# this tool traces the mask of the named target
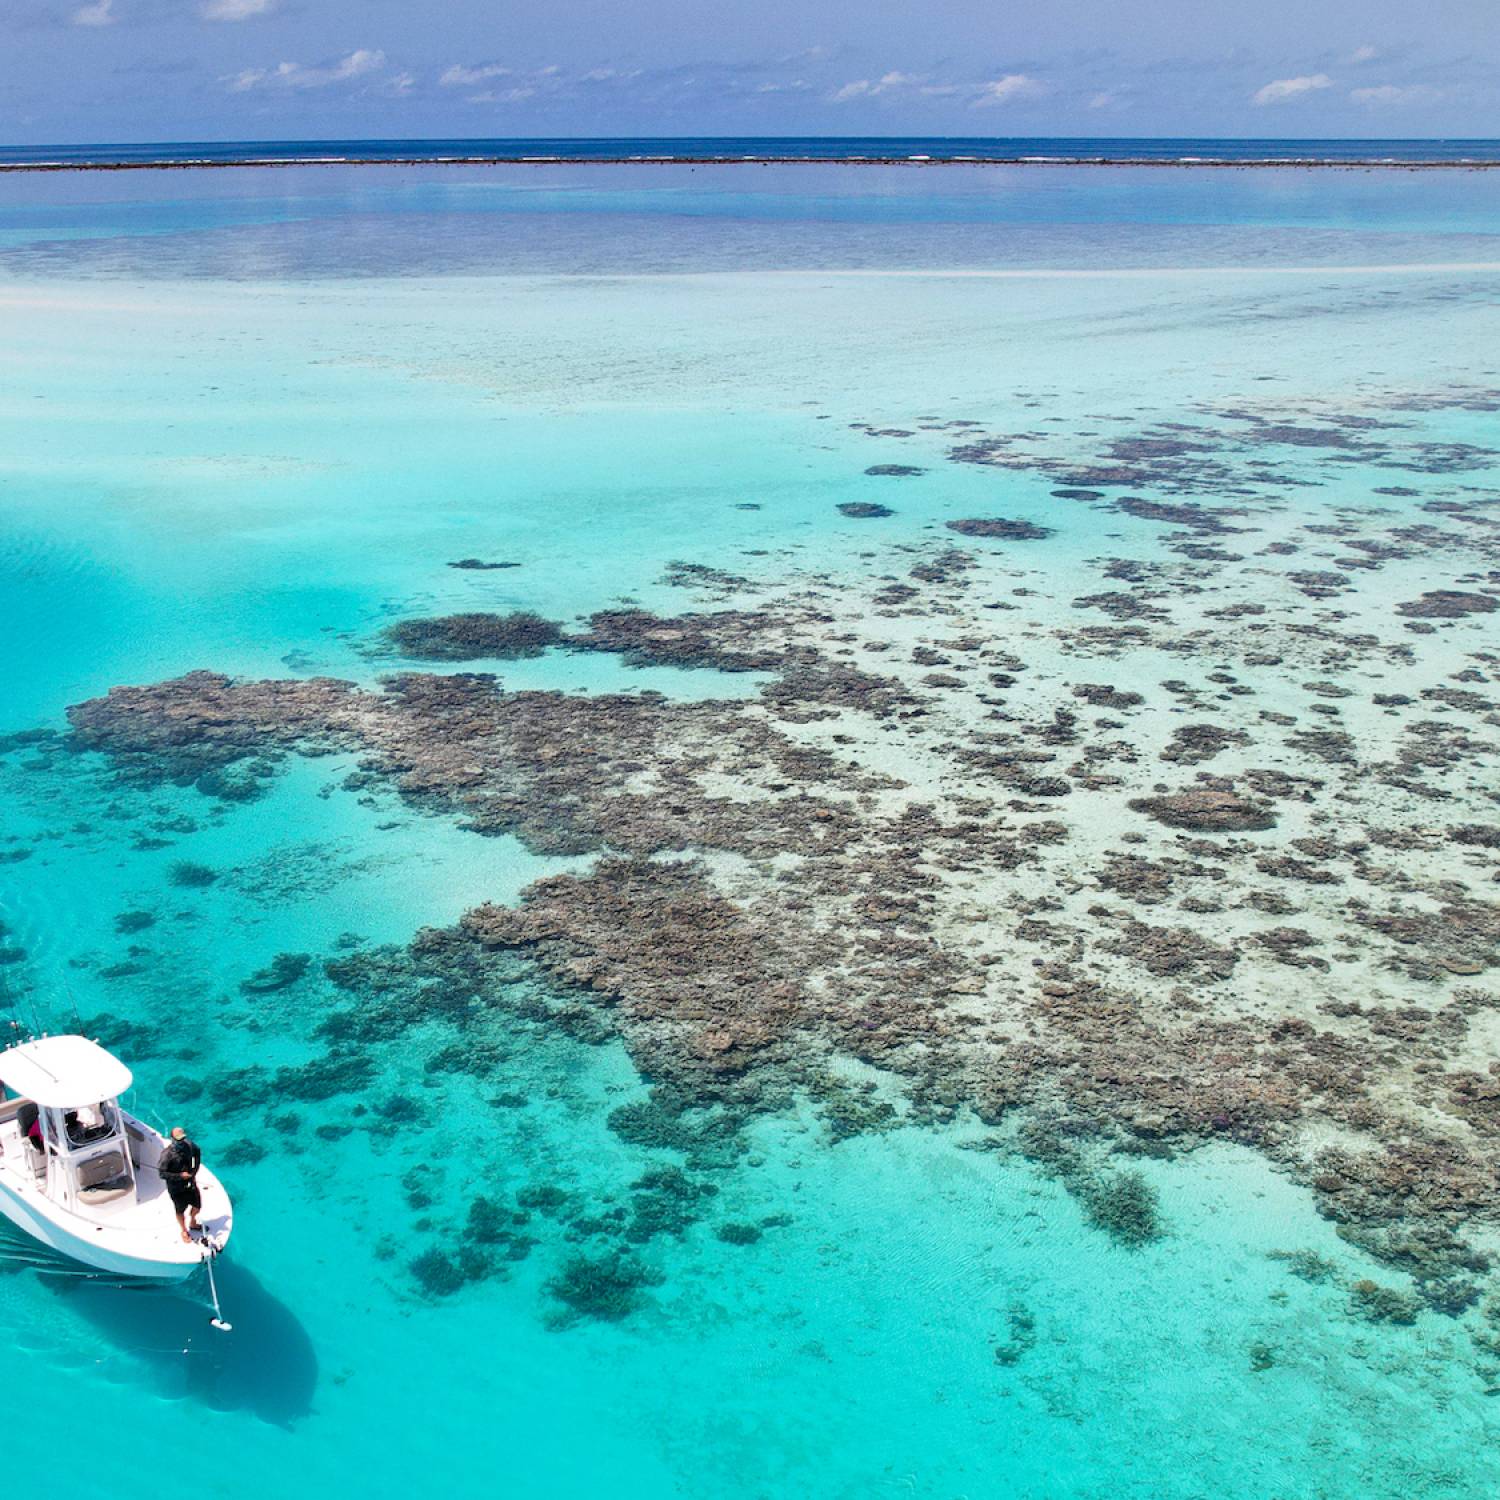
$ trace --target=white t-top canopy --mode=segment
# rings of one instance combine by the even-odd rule
[[[132,1085],[131,1070],[95,1042],[81,1035],[61,1035],[29,1041],[0,1053],[0,1080],[13,1091],[45,1107],[75,1108],[118,1097]]]

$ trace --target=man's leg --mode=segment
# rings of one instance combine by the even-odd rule
[[[186,1209],[176,1209],[176,1218],[183,1241],[191,1244],[192,1238],[184,1221]]]

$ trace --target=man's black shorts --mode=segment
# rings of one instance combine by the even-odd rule
[[[167,1183],[168,1191],[175,1210],[180,1213],[190,1208],[196,1210],[202,1207],[201,1193],[196,1184],[169,1179]]]

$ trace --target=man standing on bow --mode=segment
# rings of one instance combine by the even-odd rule
[[[186,1242],[192,1243],[192,1232],[201,1230],[198,1215],[202,1205],[201,1193],[197,1184],[197,1176],[201,1163],[201,1150],[187,1136],[182,1126],[176,1126],[171,1129],[171,1141],[162,1154],[158,1167],[171,1199],[182,1238]],[[191,1213],[191,1219],[185,1223],[185,1216]]]

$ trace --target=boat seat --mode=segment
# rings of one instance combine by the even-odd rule
[[[125,1195],[133,1189],[133,1183],[124,1157],[118,1150],[100,1155],[79,1165],[77,1177],[80,1197],[91,1203],[110,1201]]]
[[[16,1107],[15,1116],[18,1132],[24,1144],[28,1145],[39,1159],[45,1159],[45,1150],[42,1144],[37,1138],[30,1135],[31,1128],[38,1118],[38,1107],[29,1099],[14,1100]]]
[[[114,1201],[130,1194],[134,1185],[127,1179],[104,1185],[80,1190],[79,1196],[86,1204],[96,1204]]]

